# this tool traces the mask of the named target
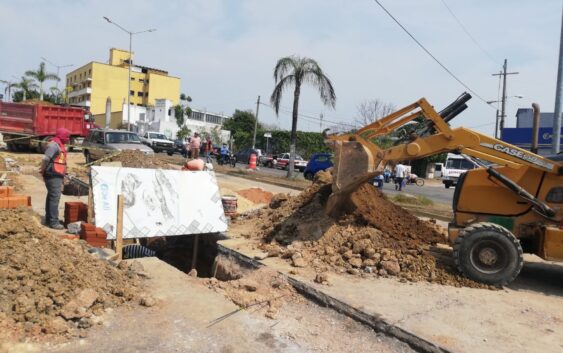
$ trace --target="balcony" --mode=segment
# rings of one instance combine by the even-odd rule
[[[81,96],[87,94],[91,94],[92,90],[92,89],[87,87],[76,91],[72,91],[68,93],[68,97],[71,98]]]
[[[88,100],[84,100],[86,101],[79,102],[69,103],[70,105],[80,107],[90,107],[91,105],[90,101]]]

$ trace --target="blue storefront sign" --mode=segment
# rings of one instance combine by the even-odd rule
[[[528,148],[531,146],[532,136],[532,128],[504,128],[502,134],[502,140],[511,144],[524,148]],[[540,147],[547,147],[552,145],[553,137],[553,128],[540,128],[539,131],[538,143]],[[562,127],[561,143],[563,144],[563,129]]]

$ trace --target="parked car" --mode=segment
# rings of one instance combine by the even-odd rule
[[[278,163],[275,163],[275,168],[283,169],[287,169],[288,168],[290,155],[289,153],[282,153],[284,154],[279,154],[276,159]],[[307,166],[307,161],[303,159],[300,155],[295,155],[295,163],[294,168],[299,171],[303,172]]]
[[[141,137],[141,142],[150,147],[157,153],[160,152],[165,152],[169,155],[173,155],[175,147],[174,146],[174,142],[168,139],[164,134],[157,132],[147,132]]]
[[[174,151],[179,153],[183,156],[187,156],[187,150],[185,146],[186,141],[185,143],[184,139],[178,139],[174,140]]]
[[[248,163],[250,162],[250,157],[252,153],[256,154],[257,158],[257,162],[258,160],[262,154],[260,149],[258,149],[246,148],[235,153],[234,156],[236,160],[236,162],[249,164]]]
[[[100,129],[92,129],[82,144],[83,153],[87,163],[94,161],[119,151],[128,150],[139,150],[148,155],[153,155],[154,153],[151,148],[142,144],[138,134],[124,130]]]
[[[319,171],[327,169],[333,166],[332,157],[331,153],[315,153],[311,158],[307,164],[306,168],[304,170],[304,177],[308,180],[312,180],[315,174]]]

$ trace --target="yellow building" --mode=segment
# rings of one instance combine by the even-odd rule
[[[119,112],[123,110],[123,104],[127,103],[129,51],[112,48],[110,52],[109,64],[96,62],[91,62],[67,74],[66,80],[68,103],[77,106],[88,107],[93,115],[105,114],[106,99],[110,96],[112,103],[112,112]],[[180,89],[180,78],[169,76],[167,71],[133,64],[131,68],[130,104],[138,106],[145,106],[155,105],[155,99],[169,99],[174,105],[179,103]]]

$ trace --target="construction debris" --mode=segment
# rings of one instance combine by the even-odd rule
[[[240,235],[247,238],[257,238],[261,240],[260,248],[270,256],[280,256],[297,268],[308,267],[313,268],[318,274],[330,271],[365,276],[397,277],[403,281],[425,281],[456,286],[485,287],[485,285],[469,280],[459,275],[449,261],[444,261],[445,257],[432,254],[433,246],[440,242],[445,242],[445,231],[432,222],[423,221],[391,202],[376,188],[367,183],[351,194],[349,201],[341,205],[341,215],[334,219],[325,214],[324,207],[331,192],[331,177],[329,172],[320,172],[314,184],[297,196],[281,195],[274,196],[269,207],[234,222],[233,228],[242,227],[245,231]],[[319,282],[325,282],[324,277],[320,277]]]
[[[272,319],[276,318],[278,312],[286,301],[297,300],[298,296],[293,288],[282,275],[271,269],[263,268],[256,270],[245,270],[241,268],[235,263],[220,255],[216,260],[216,278],[205,279],[204,282],[207,286],[217,292],[222,293],[237,305],[242,308],[247,308],[255,306],[257,311],[262,310],[265,316]]]
[[[46,334],[55,340],[67,337],[84,336],[84,330],[101,320],[100,316],[109,308],[140,301],[140,280],[135,272],[125,264],[118,269],[90,254],[85,246],[79,241],[64,240],[58,234],[41,227],[33,214],[25,209],[0,210],[0,340],[42,340]]]

